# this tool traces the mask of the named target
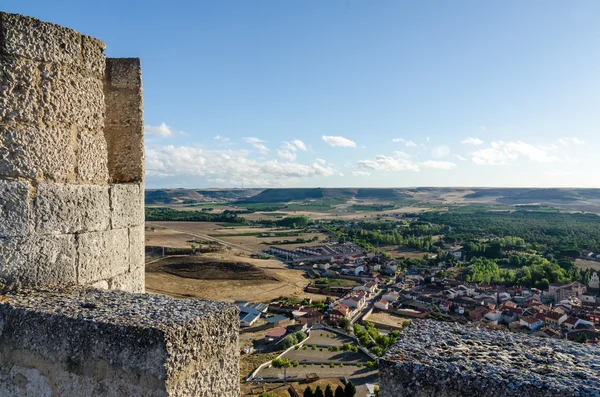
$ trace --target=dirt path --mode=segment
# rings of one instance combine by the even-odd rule
[[[192,232],[183,229],[179,229],[175,227],[169,226],[169,229],[200,239],[208,240],[217,242],[223,245],[248,253],[255,253],[255,251],[251,250],[240,245],[234,244],[218,238],[212,237],[204,233]],[[150,226],[153,224],[149,223],[146,225]]]

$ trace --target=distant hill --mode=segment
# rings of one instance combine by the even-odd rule
[[[298,201],[321,199],[337,199],[341,200],[358,199],[368,199],[393,200],[412,197],[412,195],[408,193],[406,189],[384,188],[280,188],[276,189],[267,189],[256,195],[239,201],[238,203],[268,203]]]
[[[146,191],[146,205],[185,205],[220,202],[238,205],[264,203],[283,204],[293,202],[320,201],[327,205],[334,205],[355,199],[360,200],[375,200],[391,202],[401,205],[402,201],[411,203],[462,205],[471,203],[499,204],[513,206],[518,205],[541,204],[559,208],[574,210],[597,211],[600,206],[600,189],[542,188],[461,188],[439,187],[420,187],[416,188],[280,188],[258,189],[151,189]]]
[[[572,189],[550,188],[490,188],[488,189],[478,189],[473,193],[465,195],[465,199],[471,199],[497,197],[497,200],[506,203],[514,203],[536,201],[575,201],[587,199],[600,199],[600,189]]]
[[[163,204],[193,204],[207,202],[232,201],[244,199],[259,193],[265,189],[150,189],[145,191],[145,203],[150,205]]]

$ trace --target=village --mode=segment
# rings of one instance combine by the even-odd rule
[[[368,371],[376,367],[377,358],[386,352],[386,343],[378,343],[379,336],[393,337],[405,326],[411,323],[418,327],[421,320],[454,322],[508,332],[525,333],[544,338],[568,339],[576,343],[600,344],[600,282],[598,273],[594,271],[588,286],[576,281],[563,284],[550,284],[547,290],[496,285],[488,283],[469,283],[451,278],[430,276],[432,272],[417,268],[404,268],[399,260],[389,260],[376,253],[367,253],[354,243],[329,244],[288,250],[272,247],[265,252],[278,257],[292,269],[304,269],[309,280],[305,289],[306,293],[323,295],[324,300],[283,298],[266,303],[238,302],[242,333],[264,329],[263,338],[244,350],[244,354],[277,346],[284,349],[277,357],[290,365],[286,375],[268,362],[262,365],[247,378],[249,383],[281,382],[285,376],[292,380],[305,381],[312,379],[338,377],[353,381],[364,388],[364,395],[374,395],[377,386],[368,382],[375,381]]]

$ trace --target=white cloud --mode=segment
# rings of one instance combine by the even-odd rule
[[[292,143],[299,149],[306,152],[307,148],[304,142],[300,140],[293,140]]]
[[[453,156],[459,160],[463,161],[467,161],[468,159],[462,156],[457,154],[458,155]]]
[[[243,139],[245,140],[244,141],[251,144],[260,143],[265,143],[266,141],[258,138],[252,137],[247,137]]]
[[[216,140],[220,142],[221,143],[229,143],[230,141],[230,139],[229,138],[218,135],[217,135],[213,138]]]
[[[269,150],[264,144],[266,141],[253,137],[247,137],[243,139],[245,142],[250,144],[262,154],[266,154],[270,151]]]
[[[548,149],[541,146],[535,146],[531,144],[520,141],[508,142],[498,141],[500,142],[491,142],[490,147],[485,149],[478,150],[472,153],[472,159],[474,163],[481,165],[503,165],[514,162],[521,157],[526,158],[535,162],[547,163],[560,160],[556,157],[552,156],[548,153]]]
[[[351,174],[353,176],[370,176],[370,173],[365,171],[352,171]]]
[[[344,137],[338,136],[322,136],[322,140],[328,145],[334,147],[356,147],[356,143],[355,142]]]
[[[406,140],[402,138],[394,138],[393,140],[392,138],[392,142],[399,143],[405,143],[403,144],[407,147],[417,147],[417,144],[414,142],[410,140]]]
[[[302,164],[289,161],[267,160],[261,161],[248,158],[250,153],[246,150],[209,150],[199,147],[182,146],[178,147],[171,145],[148,147],[146,151],[146,164],[147,176],[159,178],[167,178],[179,177],[183,179],[194,177],[205,177],[210,183],[227,184],[238,184],[242,181],[248,184],[259,186],[285,185],[298,178],[310,178],[320,176],[325,177],[342,175],[339,171],[331,167],[324,166],[316,162],[309,164]]]
[[[423,167],[427,168],[438,169],[450,170],[455,168],[457,165],[456,163],[444,161],[439,161],[429,160],[422,163]]]
[[[173,132],[170,127],[165,124],[167,123],[162,122],[159,126],[145,125],[144,128],[145,132],[150,134],[159,135],[164,137],[168,137],[172,135],[174,133]]]
[[[316,160],[314,160],[320,164],[325,164],[328,162],[324,159],[320,158],[316,158]]]
[[[463,144],[476,145],[480,145],[484,143],[484,141],[478,138],[469,137],[467,138],[462,140],[461,143]]]
[[[563,145],[566,146],[570,145],[571,143],[579,145],[582,145],[586,143],[583,140],[576,137],[563,137],[559,139],[558,138],[558,142]]]
[[[434,158],[439,158],[448,156],[450,152],[450,148],[446,145],[441,145],[434,148],[431,153]]]
[[[430,137],[426,137],[426,142],[429,143],[430,141]]]
[[[277,152],[278,156],[284,159],[291,161],[295,160],[297,156],[295,152],[288,150],[282,149],[278,149]]]
[[[406,157],[404,153],[400,152],[396,152],[396,156],[394,157],[382,155],[377,155],[373,160],[361,160],[357,162],[358,166],[362,168],[371,169],[381,171],[419,171],[419,166]]]
[[[558,142],[559,143],[564,146],[568,146],[572,143],[574,143],[576,145],[585,145],[585,143],[583,140],[576,137],[563,137],[559,139]]]
[[[558,142],[563,145],[566,146],[570,145],[571,143],[579,145],[582,145],[586,143],[581,139],[576,137],[563,137],[559,139],[558,138]]]

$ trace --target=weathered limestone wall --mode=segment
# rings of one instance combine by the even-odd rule
[[[559,340],[554,340],[507,332],[425,320],[413,322],[409,328],[401,333],[399,342],[379,361],[381,397],[459,397],[466,396],[489,397],[560,397],[572,396],[585,397],[600,397],[600,347]]]
[[[62,290],[21,291],[16,294],[0,295],[0,395],[18,397],[35,396],[40,397],[77,396],[138,397],[187,396],[206,397],[239,397],[238,308],[232,304],[193,300],[175,300],[155,295],[131,294],[119,291],[103,291],[87,289],[83,287],[69,287]]]
[[[106,59],[103,53],[105,46],[101,41],[62,27],[19,15],[0,13],[0,276],[7,282],[27,285],[62,284],[82,284],[105,288],[140,292],[144,290],[143,135],[143,113],[141,71],[139,59]]]

